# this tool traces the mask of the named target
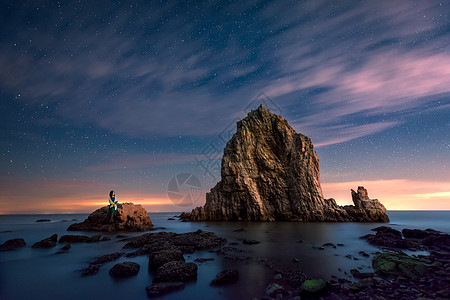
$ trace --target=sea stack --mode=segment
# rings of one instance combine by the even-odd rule
[[[258,109],[252,111],[242,120],[237,123],[237,131],[226,145],[221,166],[221,181],[206,194],[206,202],[204,206],[193,209],[190,217],[192,221],[297,221],[312,222],[317,221],[340,222],[352,221],[371,222],[385,222],[389,221],[383,205],[376,200],[365,199],[354,206],[338,206],[333,199],[324,199],[320,185],[319,162],[310,138],[296,132],[285,119],[278,115],[272,113],[261,105]],[[370,206],[371,201],[377,202]]]

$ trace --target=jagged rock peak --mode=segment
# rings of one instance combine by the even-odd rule
[[[257,109],[249,112],[247,116],[237,123],[237,130],[225,147],[221,168],[221,180],[206,196],[206,202],[204,206],[195,208],[191,214],[191,221],[204,220],[287,221],[353,221],[346,208],[338,206],[333,199],[324,199],[320,185],[319,162],[312,143],[308,137],[296,132],[283,117],[272,113],[261,105]]]

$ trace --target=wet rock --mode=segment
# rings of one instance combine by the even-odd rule
[[[82,243],[86,242],[89,238],[88,236],[82,235],[64,235],[60,237],[59,243]]]
[[[336,248],[336,245],[332,243],[328,242],[326,243],[325,243],[321,246],[326,247],[331,247]]]
[[[112,239],[110,237],[104,236],[104,237],[100,239],[100,242],[106,241],[110,241]]]
[[[303,271],[298,269],[296,270],[291,270],[283,272],[283,277],[285,277],[287,281],[292,287],[299,288],[302,284],[307,278],[307,277],[303,272]]]
[[[237,281],[239,277],[239,274],[237,270],[235,269],[228,269],[218,273],[214,279],[209,283],[212,285],[220,285],[225,284],[232,283]]]
[[[244,228],[237,228],[239,229],[235,229],[234,232],[243,232],[248,231]]]
[[[91,264],[102,264],[116,260],[119,258],[123,255],[123,253],[115,252],[115,253],[104,255],[100,257],[95,258],[91,260]]]
[[[186,222],[191,221],[191,213],[186,212],[182,212],[178,217],[182,222]]]
[[[296,262],[297,263],[301,261],[297,258],[293,258],[293,262]]]
[[[148,297],[152,298],[161,296],[177,290],[183,290],[185,285],[184,282],[161,282],[159,283],[151,283],[153,284],[147,287],[146,288],[146,292]]]
[[[365,257],[369,257],[369,253],[368,255],[367,253],[363,251],[359,251],[359,253],[360,255]]]
[[[274,277],[275,280],[280,280],[282,277],[282,275],[280,274],[276,274]]]
[[[300,295],[302,296],[306,296],[317,295],[322,292],[325,288],[326,286],[326,282],[322,279],[310,279],[304,281],[300,288]]]
[[[33,248],[38,248],[43,249],[55,247],[57,243],[57,234],[53,234],[53,235],[47,238],[35,243],[32,247]]]
[[[101,235],[99,234],[100,235],[96,235],[89,237],[86,241],[86,243],[95,243],[100,241],[100,239]]]
[[[359,279],[370,278],[374,276],[376,274],[372,273],[361,273],[359,270],[355,269],[351,269],[350,271],[354,278]]]
[[[250,245],[259,244],[260,242],[260,241],[249,239],[244,239],[243,242],[243,244]]]
[[[66,243],[61,249],[61,250],[66,251],[70,249],[71,248],[71,244],[70,243]]]
[[[422,244],[428,247],[429,248],[436,248],[443,251],[450,252],[450,235],[448,234],[432,234],[422,240]]]
[[[416,279],[424,275],[429,272],[427,263],[416,258],[414,258],[403,253],[393,252],[385,252],[375,255],[372,261],[372,266],[375,271],[384,275],[399,276],[403,276]]]
[[[284,287],[276,283],[270,283],[266,288],[266,294],[270,296],[273,296],[279,294],[284,294],[285,292],[285,291]]]
[[[99,264],[90,264],[89,266],[81,271],[81,276],[85,277],[94,275],[98,273],[99,269],[102,266]]]
[[[125,262],[117,264],[112,267],[109,272],[112,277],[117,278],[121,278],[128,277],[136,275],[139,271],[140,267],[140,265],[134,262],[129,261],[125,261]]]
[[[174,218],[170,217],[166,220],[177,220]]]
[[[159,267],[155,276],[153,282],[171,282],[186,281],[197,278],[197,265],[194,263],[188,263],[181,261],[171,261]]]
[[[380,226],[373,229],[372,230],[372,231],[376,231],[378,233],[389,233],[397,237],[401,238],[402,236],[401,232],[397,230],[387,226]]]
[[[173,248],[174,249],[159,250],[161,251],[154,252],[149,255],[149,269],[152,270],[156,270],[161,266],[171,261],[185,261],[183,254],[180,250]]]
[[[194,259],[195,262],[199,262],[200,263],[208,261],[212,261],[215,259],[213,258],[198,258]]]
[[[49,219],[39,219],[34,222],[40,223],[38,222],[51,222],[51,220]]]
[[[387,231],[377,231],[376,235],[370,234],[361,237],[362,239],[366,239],[370,244],[381,247],[392,248],[404,249],[413,248],[416,244],[410,241],[406,240],[394,233]]]
[[[91,213],[86,220],[81,223],[76,223],[69,226],[68,230],[79,231],[95,231],[104,232],[127,231],[144,231],[151,230],[153,226],[152,222],[145,209],[140,205],[135,205],[132,203],[125,203],[121,204],[118,204],[118,208],[114,218],[114,222],[110,223],[109,206],[105,206]]]
[[[216,247],[225,243],[227,239],[219,238],[216,234],[212,232],[208,232],[200,230],[195,231],[197,232],[192,232],[180,234],[173,235],[170,241],[177,247],[184,246],[188,246],[193,248],[196,250],[201,250],[210,249]]]
[[[7,241],[0,245],[0,251],[11,251],[16,250],[22,248],[26,246],[26,243],[23,238],[15,238],[13,239],[7,240]]]
[[[99,257],[92,259],[88,267],[82,270],[81,272],[81,276],[91,276],[97,274],[101,266],[106,263],[112,261],[116,260],[122,256],[122,253],[117,252],[115,253],[109,254]]]
[[[409,238],[422,239],[428,237],[431,233],[428,231],[416,229],[403,229],[402,231],[403,235],[405,238]]]
[[[341,246],[341,247],[345,245],[341,243],[337,243],[337,246]]]

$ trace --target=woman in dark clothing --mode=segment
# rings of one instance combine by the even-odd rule
[[[114,221],[114,217],[116,213],[117,209],[117,205],[118,201],[114,191],[110,191],[109,196],[109,208],[110,222],[112,222]]]

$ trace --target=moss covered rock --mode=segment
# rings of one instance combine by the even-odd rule
[[[403,253],[393,252],[385,252],[375,255],[372,261],[372,264],[374,271],[383,275],[401,276],[405,276],[411,278],[417,278],[429,272],[428,268],[429,264],[420,259],[409,256]]]

